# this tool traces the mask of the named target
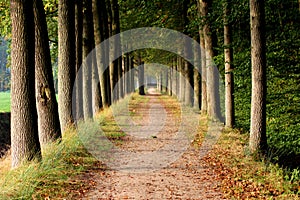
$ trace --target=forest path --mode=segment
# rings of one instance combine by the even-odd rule
[[[163,96],[150,89],[147,102],[134,106],[131,111],[135,111],[135,127],[130,130],[126,129],[127,135],[123,139],[122,145],[118,146],[121,150],[130,153],[122,155],[118,166],[111,164],[112,167],[105,170],[93,171],[89,172],[85,177],[93,182],[93,187],[80,199],[219,199],[224,199],[213,172],[201,158],[199,151],[199,146],[195,145],[195,135],[184,137],[179,132],[192,132],[196,133],[200,131],[190,124],[183,124],[184,118],[188,120],[194,117],[199,120],[199,114],[184,114],[184,110],[176,100],[169,97]],[[197,125],[200,122],[196,120]],[[138,125],[140,127],[137,132]]]

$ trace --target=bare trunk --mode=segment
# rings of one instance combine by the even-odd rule
[[[251,120],[250,133],[249,148],[252,153],[261,152],[265,151],[267,147],[266,128],[266,69],[266,50],[265,33],[264,2],[257,0],[250,0],[250,11],[251,33],[251,52],[252,74],[252,85],[251,108]]]
[[[93,50],[94,39],[93,38],[93,27],[92,8],[91,1],[87,0],[84,0],[83,3],[84,10],[83,15],[83,62],[82,70],[83,76],[83,107],[84,119],[88,119],[92,117],[93,110],[92,107],[92,76],[93,60],[92,55],[88,57],[89,53]]]
[[[74,81],[75,69],[75,44],[74,40],[75,36],[74,25],[75,20],[74,11],[74,5],[73,1],[65,0],[59,0],[58,5],[58,102],[59,114],[61,125],[61,130],[64,131],[69,126],[73,123],[72,112],[72,90]]]
[[[58,111],[58,107],[56,99],[53,81],[52,69],[50,52],[49,45],[49,41],[47,29],[46,19],[42,0],[35,0],[34,3],[34,12],[35,34],[35,68],[36,90],[36,98],[37,104],[38,118],[39,140],[42,147],[47,143],[52,142],[61,137],[60,125]]]
[[[185,90],[186,88],[185,73],[183,60],[182,58],[178,58],[178,68],[180,72],[179,83],[179,98],[181,102],[184,102],[185,100]]]
[[[145,95],[144,84],[144,62],[142,62],[140,57],[138,58],[139,68],[138,75],[139,91],[139,95]]]
[[[82,36],[83,28],[82,7],[82,0],[76,0],[75,3],[75,42],[76,56],[75,63],[76,77],[76,81],[75,92],[75,102],[76,120],[82,119],[83,117],[83,95],[82,90],[83,92],[82,85],[83,81],[82,80],[82,75],[78,74],[80,68],[82,64]]]
[[[231,29],[228,18],[229,16],[229,1],[226,1],[224,7],[224,46],[225,46],[224,50],[225,62],[225,123],[226,127],[232,128],[234,125],[234,120],[235,122],[234,115],[234,88],[233,69],[232,62],[233,58],[231,44]]]
[[[37,114],[35,96],[35,51],[33,51],[35,42],[35,37],[33,9],[33,0],[11,0],[11,6],[12,38],[12,44],[11,83],[11,142],[12,167],[16,167],[24,161],[29,161],[36,157],[41,158],[40,146],[38,136]]]
[[[135,81],[134,83],[135,78],[134,80],[135,74],[134,64],[134,60],[133,56],[130,56],[130,60],[129,58],[130,64],[129,63],[131,71],[130,78],[131,92],[135,92]]]
[[[199,111],[200,107],[200,74],[200,56],[196,54],[200,53],[199,52],[199,47],[194,46],[193,48],[194,50],[194,77],[193,75],[194,83],[194,97],[193,108],[198,111]]]
[[[95,0],[93,0],[93,4],[92,9],[93,7],[94,33],[95,43],[96,47],[98,45],[106,39],[106,35],[108,35],[107,30],[108,29],[107,24],[106,12],[105,5],[105,1],[103,0],[99,1]],[[106,53],[104,46],[103,48],[97,48],[96,51],[96,60],[100,83],[101,97],[103,107],[108,107],[110,104],[109,96],[108,90],[110,93],[109,85],[106,83],[108,83],[109,75],[108,70],[105,71],[106,64],[108,64],[106,61],[105,63],[107,51]]]
[[[208,109],[208,116],[215,120],[221,120],[220,104],[219,87],[219,77],[218,70],[215,66],[213,60],[214,55],[213,44],[213,40],[217,41],[216,40],[216,39],[217,38],[213,39],[213,32],[212,32],[208,18],[209,9],[211,9],[211,2],[210,2],[206,0],[202,0],[201,2],[204,10],[204,15],[206,18],[206,22],[203,29],[205,41],[206,59],[207,75],[206,73],[207,83],[207,87]]]
[[[206,58],[205,43],[204,32],[203,32],[205,25],[205,21],[206,20],[202,19],[202,24],[204,24],[200,27],[199,28],[200,46],[201,60],[201,113],[206,114],[207,112],[207,77]],[[200,17],[204,18],[206,13],[205,12],[205,6],[203,5],[201,0],[198,0],[197,3],[199,15]]]
[[[168,95],[171,96],[172,96],[173,91],[172,93],[173,87],[173,80],[172,82],[173,78],[172,79],[173,75],[173,59],[171,65],[172,66],[170,66],[168,70],[169,70],[168,75],[169,73],[168,82]]]

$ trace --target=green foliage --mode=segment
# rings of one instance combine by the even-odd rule
[[[0,25],[1,29],[0,30],[0,36],[7,38],[5,39],[10,39],[11,37],[11,29],[10,12],[10,5],[9,0],[1,0],[0,5]]]

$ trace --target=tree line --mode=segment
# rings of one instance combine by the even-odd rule
[[[45,144],[61,139],[61,135],[66,129],[74,124],[74,119],[90,119],[101,109],[109,106],[134,90],[134,66],[141,66],[138,77],[140,85],[139,94],[144,95],[144,71],[143,64],[158,55],[169,65],[169,69],[156,75],[160,88],[165,85],[165,91],[171,95],[175,95],[181,101],[188,105],[200,110],[214,120],[224,120],[227,127],[231,128],[235,126],[236,107],[235,94],[233,48],[251,48],[251,63],[252,75],[250,130],[249,150],[253,153],[265,153],[267,149],[266,120],[267,76],[266,68],[267,64],[266,53],[266,32],[265,13],[270,11],[265,9],[264,1],[250,0],[249,7],[244,5],[245,1],[239,2],[227,0],[218,2],[214,1],[200,0],[195,1],[187,0],[182,1],[172,0],[164,2],[157,1],[93,0],[75,1],[63,0],[53,1],[11,0],[10,9],[12,29],[11,42],[11,94],[12,98],[11,113],[12,163],[13,167],[17,166],[25,159],[41,158],[41,150]],[[159,26],[177,30],[200,42],[201,56],[201,69],[195,70],[191,63],[181,57],[148,50],[141,52],[128,53],[110,63],[107,71],[103,64],[121,50],[114,46],[92,51],[97,45],[114,35],[129,29],[144,26]],[[58,56],[57,78],[58,82],[58,103],[56,99],[53,80],[52,62],[56,51]],[[225,96],[220,96],[218,73],[213,67],[215,63],[222,63],[218,67],[225,80]],[[92,67],[81,65],[93,51]],[[251,16],[237,20],[246,7]],[[182,47],[184,52],[194,51],[187,44]],[[220,112],[223,99],[225,103],[225,117]],[[234,41],[239,33],[239,40],[245,36],[249,41]],[[273,1],[266,1],[269,9]],[[72,102],[72,94],[76,95],[75,102]],[[180,77],[173,76],[177,72],[181,73]],[[192,90],[188,89],[187,84],[192,85]],[[247,31],[242,30],[244,26],[248,26]],[[222,57],[217,56],[223,50]],[[235,10],[238,5],[242,10]],[[57,19],[57,24],[50,20]],[[125,73],[131,70],[131,74]],[[120,81],[124,75],[124,81]]]

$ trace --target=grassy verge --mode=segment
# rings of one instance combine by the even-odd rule
[[[0,92],[0,113],[3,112],[10,112],[10,106],[11,102],[10,93],[6,92]]]
[[[91,178],[77,178],[89,171],[96,171],[98,172],[106,168],[103,164],[95,158],[85,149],[79,136],[79,131],[70,128],[64,135],[62,141],[48,145],[43,151],[43,160],[40,162],[34,162],[28,163],[14,170],[10,170],[11,159],[9,154],[0,160],[0,199],[73,199],[78,197],[85,193],[93,184]],[[117,124],[114,119],[114,112],[122,111],[122,106],[124,106],[124,101],[128,101],[136,106],[148,102],[147,98],[134,94],[133,96],[129,96],[110,108],[102,110],[95,118],[94,122],[84,122],[85,126],[89,128],[84,130],[97,132],[100,126],[107,138],[117,145],[122,142],[122,139],[125,135]]]
[[[22,166],[13,170],[10,170],[10,157],[8,156],[0,162],[1,167],[0,180],[0,199],[43,199],[47,198],[51,199],[54,198],[56,199],[74,195],[81,192],[83,183],[82,181],[78,182],[71,181],[70,177],[75,176],[88,169],[97,165],[98,163],[82,146],[74,130],[70,130],[65,133],[62,141],[48,145],[43,152],[43,162],[33,162],[25,164]]]
[[[225,130],[219,141],[215,146],[213,151],[205,157],[205,161],[213,168],[217,175],[218,179],[226,197],[233,199],[300,199],[300,190],[299,181],[294,180],[285,174],[282,168],[267,161],[259,161],[253,160],[251,156],[247,155],[245,148],[248,143],[248,138],[246,134],[240,134],[240,132],[236,130]]]

